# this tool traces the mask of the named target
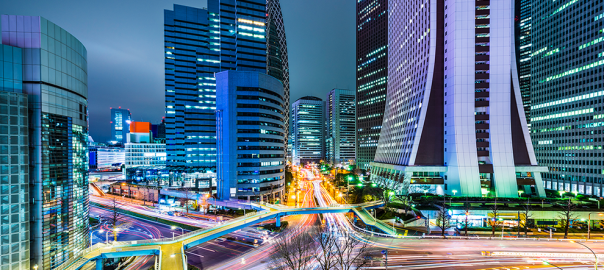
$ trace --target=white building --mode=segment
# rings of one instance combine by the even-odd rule
[[[97,149],[97,169],[102,170],[119,169],[125,162],[125,152],[124,148],[116,147],[101,147]]]
[[[148,122],[131,122],[130,127],[130,132],[128,135],[128,143],[125,144],[125,160],[126,168],[147,167],[161,167],[166,165],[166,143],[153,143],[153,137],[151,131],[151,124]]]
[[[125,160],[126,168],[140,167],[157,166],[166,166],[166,145],[158,143],[125,143]]]
[[[515,55],[514,22],[514,0],[489,1],[459,0],[438,1],[434,0],[411,4],[402,0],[389,1],[389,26],[388,79],[386,109],[376,155],[371,170],[371,179],[382,185],[397,189],[402,195],[411,192],[425,192],[475,197],[488,196],[517,197],[521,191],[526,195],[545,196],[541,175],[548,168],[538,166],[530,139],[520,93]]]

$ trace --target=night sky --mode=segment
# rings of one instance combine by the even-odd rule
[[[110,107],[129,108],[135,121],[160,122],[164,114],[163,9],[172,9],[173,3],[201,8],[206,6],[206,0],[177,0],[173,1],[159,0],[105,0],[101,1],[65,0],[19,0],[15,1],[2,1],[0,8],[1,14],[41,16],[55,23],[72,34],[82,42],[88,51],[88,97],[90,120],[90,134],[95,141],[104,142],[110,138]],[[291,103],[305,95],[314,95],[324,99],[331,88],[342,88],[355,89],[355,0],[281,0],[289,52]]]

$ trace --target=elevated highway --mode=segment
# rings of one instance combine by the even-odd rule
[[[63,270],[78,270],[91,261],[96,261],[96,269],[102,269],[102,259],[122,257],[155,255],[156,261],[156,269],[168,269],[183,270],[187,269],[187,262],[184,251],[189,248],[220,237],[248,226],[254,225],[267,220],[276,219],[276,225],[280,226],[281,217],[292,215],[301,215],[358,212],[360,210],[375,208],[383,205],[382,201],[355,205],[335,205],[328,207],[312,207],[308,208],[298,207],[290,207],[266,204],[251,204],[257,207],[261,207],[263,211],[256,213],[251,213],[218,226],[208,229],[194,231],[175,238],[166,238],[138,241],[114,242],[110,244],[97,244],[83,251],[81,255],[70,260],[56,269]],[[376,221],[369,215],[357,215],[363,222],[370,223]]]

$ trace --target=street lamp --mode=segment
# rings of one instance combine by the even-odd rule
[[[560,190],[562,191],[559,191],[560,197],[563,198],[563,194],[566,193],[564,190]]]
[[[589,213],[588,216],[588,239],[590,239],[590,235],[591,219],[591,213]],[[602,213],[598,213],[599,216],[603,216],[604,214]]]
[[[457,190],[452,190],[452,191],[455,197]]]
[[[518,189],[518,193],[519,197],[522,197],[522,193],[525,191],[519,190]]]
[[[599,269],[598,268],[598,258],[594,251],[592,249],[585,245],[579,242],[577,242],[573,240],[570,241],[571,243],[575,243],[581,245],[590,250],[593,254],[595,258],[595,262],[594,267],[595,265],[595,270]]]
[[[185,233],[184,232],[182,228],[175,226],[171,226],[171,230],[176,230],[174,229],[179,228],[181,229],[181,235]],[[173,241],[175,237],[175,232],[173,231],[172,231],[173,237]]]

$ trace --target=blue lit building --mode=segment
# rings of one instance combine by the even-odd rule
[[[200,9],[186,6],[174,5],[174,10],[165,10],[164,17],[165,77],[166,135],[167,167],[195,167],[201,172],[215,172],[217,159],[216,140],[216,79],[214,74],[226,70],[252,71],[270,74],[283,82],[287,105],[289,94],[289,81],[285,35],[279,2],[275,0],[224,1],[218,0],[208,0],[207,9]]]
[[[232,198],[261,201],[272,201],[281,197],[284,185],[285,151],[284,144],[286,139],[285,132],[285,100],[282,82],[267,74],[257,72],[225,71],[216,74],[217,90],[217,104],[218,168],[217,172],[218,198],[223,200]]]
[[[0,94],[0,161],[0,182],[2,186],[2,213],[3,221],[8,208],[4,205],[9,199],[5,192],[5,186],[10,180],[11,221],[21,224],[10,228],[20,232],[10,235],[10,244],[5,246],[7,234],[2,227],[2,266],[9,266],[4,248],[10,246],[11,269],[53,269],[68,260],[78,255],[89,245],[89,219],[87,143],[88,134],[87,109],[87,52],[82,43],[64,29],[41,17],[2,15],[0,22],[4,66],[0,66],[0,73],[7,74],[13,73],[12,87],[5,81],[2,92],[12,92],[9,100],[3,102],[2,96],[6,97],[6,93]],[[10,155],[2,151],[8,145],[1,134],[8,128],[13,135],[10,139]],[[6,105],[10,105],[7,115],[3,110]],[[26,99],[28,114],[24,111]],[[9,122],[2,122],[8,116]],[[30,233],[25,233],[29,227]]]
[[[131,115],[130,111],[126,109],[122,109],[120,108],[111,108],[111,141],[124,145],[127,141],[127,134],[129,133],[131,120]]]
[[[22,79],[23,61],[23,49],[6,45],[0,45],[0,79],[3,83],[0,88],[0,211],[2,234],[7,239],[2,239],[2,257],[1,265],[18,269],[29,269],[30,235],[29,224],[30,220],[29,209],[29,162],[28,155],[29,151],[28,144],[28,96],[23,91]]]
[[[306,96],[299,99],[292,104],[292,143],[293,147],[292,156],[292,163],[295,165],[300,165],[303,163],[318,163],[325,158],[325,102],[320,98],[312,96]]]

